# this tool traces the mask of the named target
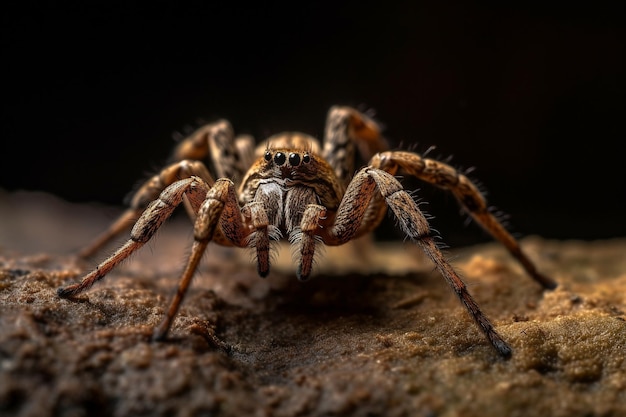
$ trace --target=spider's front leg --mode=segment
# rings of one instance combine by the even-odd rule
[[[185,194],[191,195],[193,201],[199,201],[199,195],[205,196],[210,187],[204,181],[197,177],[192,177],[174,183],[161,192],[158,198],[150,203],[132,229],[130,239],[108,258],[97,266],[95,270],[84,277],[80,283],[61,288],[57,292],[60,297],[67,298],[75,296],[90,288],[95,283],[101,279],[117,265],[146,243],[154,234],[182,201]]]
[[[174,183],[161,192],[158,199],[150,203],[132,229],[130,239],[112,255],[97,266],[95,270],[85,276],[79,283],[58,289],[57,294],[63,298],[71,298],[87,290],[95,283],[100,280],[116,266],[151,239],[155,233],[172,213],[176,207],[182,203],[185,195],[197,214],[194,229],[194,241],[188,261],[180,279],[178,287],[162,323],[156,328],[153,336],[156,341],[165,337],[177,312],[208,243],[217,235],[222,235],[221,229],[217,234],[218,225],[228,223],[228,228],[233,244],[245,245],[248,232],[243,223],[233,184],[229,179],[220,179],[211,187],[199,177],[191,177]]]
[[[194,242],[185,268],[180,279],[177,289],[163,320],[153,333],[153,340],[159,341],[165,339],[193,277],[203,254],[208,244],[219,233],[223,233],[234,244],[240,247],[247,246],[250,229],[244,226],[240,209],[238,203],[233,182],[227,179],[219,179],[208,192],[204,201],[199,208],[194,226]]]
[[[468,178],[449,165],[438,161],[426,158],[412,152],[392,151],[386,151],[375,155],[371,161],[371,166],[378,168],[395,175],[398,170],[451,192],[459,202],[479,225],[507,248],[511,255],[517,259],[531,277],[547,289],[554,289],[558,285],[555,281],[537,271],[535,265],[522,250],[518,242],[506,229],[489,210],[486,200],[473,182]]]
[[[510,357],[512,351],[510,347],[499,334],[468,291],[466,285],[438,248],[431,234],[429,223],[420,210],[415,202],[402,186],[391,174],[376,168],[366,167],[357,173],[349,185],[345,195],[337,211],[336,217],[332,227],[328,228],[322,236],[325,243],[331,245],[340,245],[359,235],[369,232],[377,224],[364,221],[372,200],[379,192],[387,206],[391,209],[405,234],[422,249],[433,262],[464,305],[472,318],[493,346],[502,357],[506,358]]]

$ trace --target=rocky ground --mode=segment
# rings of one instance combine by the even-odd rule
[[[626,239],[595,241],[552,241],[533,236],[523,240],[523,246],[542,271],[559,281],[558,289],[544,293],[496,243],[447,251],[477,300],[515,351],[511,359],[501,360],[470,320],[467,313],[432,266],[409,243],[379,244],[373,247],[367,242],[331,250],[319,259],[317,276],[306,284],[296,281],[288,249],[282,250],[268,279],[258,278],[248,255],[211,245],[166,342],[150,342],[151,329],[160,322],[192,241],[188,219],[174,218],[152,242],[80,298],[72,302],[56,297],[56,288],[79,280],[109,250],[89,262],[78,260],[73,253],[102,230],[115,215],[115,209],[71,205],[44,194],[0,194],[0,413],[4,416],[496,416],[626,416]]]

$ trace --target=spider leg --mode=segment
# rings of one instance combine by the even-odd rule
[[[177,181],[194,176],[200,177],[210,186],[215,182],[203,163],[199,161],[184,160],[172,164],[164,168],[157,174],[148,179],[135,193],[132,198],[129,208],[124,211],[105,231],[79,253],[80,257],[87,258],[92,256],[109,242],[127,229],[133,221],[138,219],[151,202],[158,198],[160,193],[169,186]],[[187,206],[187,202],[185,202],[188,212],[192,218],[195,216],[195,210]]]
[[[367,173],[367,168],[363,168],[357,173],[349,184],[338,208],[332,225],[323,229],[320,234],[325,244],[331,246],[341,245],[349,241],[373,230],[378,225],[373,223],[369,223],[365,221],[370,203],[375,197],[376,183],[372,176]]]
[[[232,181],[220,178],[208,192],[204,201],[199,209],[194,226],[194,242],[185,268],[181,276],[178,286],[163,320],[155,329],[153,333],[153,340],[164,340],[177,313],[208,243],[211,242],[217,230],[228,227],[228,235],[233,237],[233,243],[239,246],[246,246],[247,229],[243,225],[241,213],[237,201]]]
[[[512,351],[510,347],[498,333],[487,317],[482,312],[463,281],[438,248],[431,235],[429,223],[419,209],[416,203],[397,180],[391,174],[376,168],[366,167],[357,173],[350,184],[338,209],[334,224],[328,230],[324,236],[324,242],[330,244],[342,244],[355,237],[370,230],[376,224],[362,223],[370,201],[375,193],[379,192],[397,219],[401,228],[426,254],[430,258],[461,301],[474,321],[501,356],[506,358],[510,357]]]
[[[516,258],[525,269],[529,275],[546,289],[554,289],[557,285],[555,281],[537,271],[534,264],[522,250],[518,242],[505,228],[489,210],[485,198],[474,184],[465,176],[452,167],[444,163],[423,157],[411,152],[390,151],[377,154],[371,159],[371,166],[381,169],[393,175],[400,169],[405,172],[427,182],[450,191],[478,224],[506,247],[512,256]]]
[[[117,265],[146,243],[182,201],[185,194],[196,194],[205,195],[209,189],[209,185],[196,176],[173,183],[161,192],[158,198],[149,204],[132,229],[130,239],[108,258],[97,266],[95,270],[85,276],[79,283],[58,289],[57,294],[63,298],[69,298],[77,295],[88,289],[95,283],[100,280]]]
[[[174,150],[171,157],[174,162],[186,159],[197,160],[203,160],[210,162],[217,178],[228,178],[236,182],[242,179],[247,169],[254,159],[254,146],[252,136],[239,136],[235,138],[232,126],[227,120],[222,119],[201,127],[179,143]]]
[[[355,170],[356,156],[356,149],[366,163],[374,154],[388,149],[387,142],[381,134],[381,128],[373,119],[353,108],[341,106],[333,106],[327,114],[324,140],[323,157],[331,166],[337,178],[346,186],[351,179]]]
[[[217,178],[228,178],[234,181],[241,180],[254,158],[254,142],[252,137],[245,135],[234,137],[233,128],[227,120],[220,120],[201,127],[179,143],[170,158],[173,162],[158,173],[144,182],[134,194],[131,200],[130,207],[126,210],[99,236],[79,253],[80,257],[87,258],[92,256],[109,242],[128,228],[130,224],[140,216],[150,202],[157,198],[161,191],[174,182],[194,175],[200,177],[210,185],[214,182],[213,178],[202,161],[209,161]],[[196,210],[185,200],[185,207],[190,218],[194,219]],[[227,245],[226,241],[222,239],[221,244]]]
[[[95,283],[100,280],[117,265],[146,243],[172,213],[176,207],[182,203],[186,195],[195,207],[198,201],[203,201],[199,207],[194,226],[194,241],[188,261],[180,279],[177,289],[164,318],[153,334],[153,339],[158,340],[164,339],[178,310],[208,243],[213,240],[217,230],[226,228],[230,236],[236,236],[233,244],[245,245],[247,231],[243,223],[232,181],[225,179],[220,179],[210,188],[208,184],[200,178],[195,176],[173,183],[161,192],[159,198],[150,204],[143,213],[131,231],[131,238],[111,256],[97,266],[95,270],[85,276],[79,283],[58,289],[57,294],[63,298],[71,298],[87,290]]]

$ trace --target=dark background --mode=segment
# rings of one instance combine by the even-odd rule
[[[538,234],[552,238],[598,238],[626,236],[626,179],[623,147],[625,135],[624,2],[551,5],[500,5],[495,2],[443,2],[369,2],[305,3],[287,8],[277,5],[250,6],[218,3],[196,6],[181,2],[165,6],[69,4],[26,2],[2,6],[3,110],[0,187],[6,190],[44,190],[71,201],[120,204],[138,180],[160,168],[174,144],[172,134],[201,119],[229,118],[239,133],[250,133],[259,138],[282,130],[301,130],[321,137],[326,110],[334,103],[374,108],[392,145],[414,145],[421,153],[434,144],[438,148],[430,156],[448,158],[456,167],[477,167],[472,176],[484,184],[491,203],[510,215],[510,229],[520,235]],[[423,207],[436,218],[432,222],[450,245],[470,243],[487,238],[473,226],[467,228],[452,199],[421,184],[412,184],[430,204]]]

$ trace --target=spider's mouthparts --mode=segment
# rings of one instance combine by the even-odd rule
[[[297,172],[293,167],[287,166],[284,166],[280,167],[280,174],[283,179],[289,180],[293,180],[297,174]]]

